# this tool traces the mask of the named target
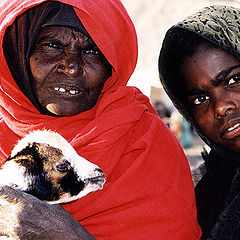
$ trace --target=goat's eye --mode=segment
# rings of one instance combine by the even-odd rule
[[[65,172],[69,170],[70,168],[70,164],[67,160],[63,160],[62,162],[57,164],[56,167],[56,169],[60,172]]]

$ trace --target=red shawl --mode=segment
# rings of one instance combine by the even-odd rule
[[[200,231],[196,218],[195,200],[192,181],[187,160],[178,142],[165,125],[159,118],[146,97],[137,88],[125,86],[135,67],[137,58],[137,40],[134,27],[125,9],[119,0],[62,0],[63,3],[73,5],[78,16],[88,32],[113,67],[113,74],[106,82],[101,95],[94,108],[75,116],[58,118],[40,114],[28,99],[22,94],[12,77],[5,60],[2,49],[0,49],[0,113],[2,117],[0,124],[0,159],[3,164],[17,140],[33,129],[51,129],[57,131],[68,140],[80,155],[100,166],[106,174],[107,180],[103,190],[92,193],[79,200],[62,206],[68,211],[91,233],[97,238],[109,240],[121,239],[154,239],[159,240],[200,239]],[[27,9],[45,0],[0,0],[0,46],[7,26],[11,24],[17,16]]]

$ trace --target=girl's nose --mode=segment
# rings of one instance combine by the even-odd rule
[[[81,75],[83,72],[82,65],[81,67],[80,61],[77,57],[73,56],[65,56],[65,57],[59,65],[58,67],[58,71],[59,73],[63,73],[69,77],[71,78],[75,78]]]
[[[215,116],[213,116],[217,119],[220,119],[226,116],[237,108],[237,106],[235,102],[233,101],[235,100],[224,99],[224,96],[222,96],[222,99],[217,102],[215,106]]]

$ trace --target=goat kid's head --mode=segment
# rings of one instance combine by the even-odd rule
[[[22,190],[34,196],[51,204],[70,202],[80,198],[91,192],[102,189],[105,182],[105,176],[100,168],[77,154],[73,147],[61,136],[55,132],[41,130],[32,132],[18,142],[18,143],[13,149],[11,155],[4,164],[0,170],[0,183],[18,189]]]

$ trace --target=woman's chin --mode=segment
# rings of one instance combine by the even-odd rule
[[[50,112],[56,115],[61,116],[71,116],[76,115],[82,112],[83,111],[79,108],[75,108],[67,106],[69,105],[59,106],[58,104],[54,103],[49,103],[51,104],[47,104],[46,109]]]
[[[45,108],[50,112],[56,115],[61,116],[73,116],[81,113],[82,112],[89,110],[95,105],[95,101],[92,105],[88,104],[83,104],[75,103],[67,101],[64,101],[60,103],[53,102],[42,105]]]

